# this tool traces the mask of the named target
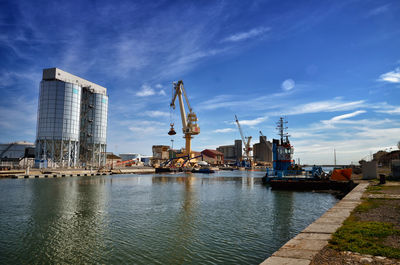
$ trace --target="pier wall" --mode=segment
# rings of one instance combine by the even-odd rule
[[[311,224],[296,236],[284,245],[270,257],[260,264],[263,265],[275,265],[279,264],[292,265],[306,265],[310,264],[315,255],[323,248],[327,245],[333,233],[338,229],[351,213],[355,207],[361,203],[361,198],[369,183],[360,183],[340,201],[318,219]]]

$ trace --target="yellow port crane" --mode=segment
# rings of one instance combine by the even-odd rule
[[[180,111],[182,122],[182,128],[184,136],[186,142],[185,147],[183,154],[184,156],[188,155],[191,159],[194,156],[191,150],[191,140],[193,135],[197,135],[200,133],[200,129],[197,123],[198,120],[196,115],[191,107],[185,90],[183,85],[183,81],[182,80],[173,83],[173,96],[170,105],[175,110],[175,101],[177,97],[179,101]],[[172,135],[176,134],[173,127],[174,123],[171,123],[171,128],[168,134]],[[184,95],[189,112],[187,116],[186,115],[185,107],[184,104],[183,97]]]

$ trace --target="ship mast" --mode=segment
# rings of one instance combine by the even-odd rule
[[[283,119],[285,118],[281,117],[280,118],[278,122],[277,121],[277,126],[278,134],[280,137],[281,144],[288,143],[289,143],[289,137],[290,135],[285,131],[289,128],[286,125],[288,122]]]

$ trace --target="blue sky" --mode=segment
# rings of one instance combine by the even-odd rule
[[[183,80],[193,108],[199,119],[201,133],[192,140],[193,148],[199,150],[230,144],[241,137],[234,122],[234,114],[238,115],[245,133],[257,142],[260,130],[270,139],[276,137],[275,123],[281,115],[287,117],[292,143],[295,148],[295,157],[306,163],[333,163],[333,149],[336,149],[338,163],[355,162],[377,150],[394,148],[400,139],[400,1],[309,1],[0,1],[0,143],[21,140],[35,141],[38,89],[43,68],[56,67],[107,87],[109,96],[108,151],[151,154],[151,146],[155,144],[171,144],[168,134],[170,119],[169,103],[172,91],[172,81]],[[174,147],[184,147],[179,114],[176,110],[173,116],[178,134],[174,138]]]

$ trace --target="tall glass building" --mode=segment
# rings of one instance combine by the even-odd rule
[[[105,165],[106,159],[106,138],[108,103],[108,97],[106,93],[106,88],[56,68],[43,69],[43,78],[40,84],[37,127],[36,150],[36,160],[38,164],[47,164],[51,167],[76,167],[80,166],[91,167],[100,167]]]

